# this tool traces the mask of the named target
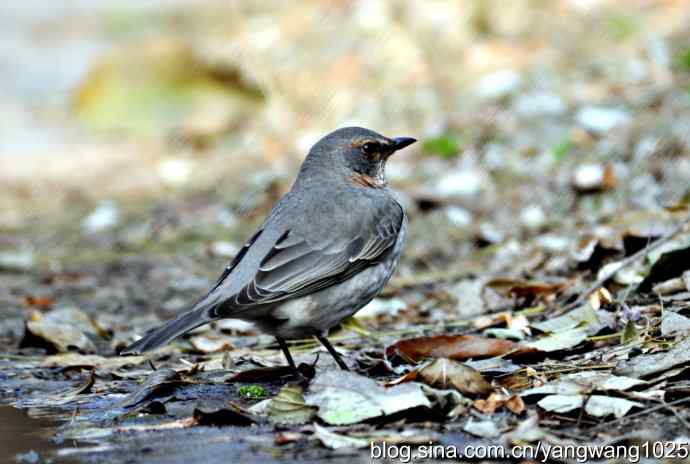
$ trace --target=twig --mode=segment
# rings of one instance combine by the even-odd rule
[[[592,391],[589,391],[582,404],[579,413],[577,421],[575,427],[578,429],[582,428],[581,427],[582,422],[584,418],[586,407],[590,400],[592,396]]]
[[[619,262],[616,272],[636,262],[641,258],[646,256],[653,251],[659,248],[664,244],[668,242],[678,234],[684,230],[686,226],[690,225],[690,215],[675,227],[671,232],[630,256]],[[565,306],[563,311],[567,311],[576,307],[584,303],[587,298],[594,292],[604,285],[613,275],[604,275],[602,278],[598,279],[584,292],[573,302]]]
[[[666,408],[667,409],[673,413],[676,417],[683,425],[686,429],[686,430],[690,430],[690,425],[680,414],[677,410],[668,403],[662,399],[660,401]]]

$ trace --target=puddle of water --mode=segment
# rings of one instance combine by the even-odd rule
[[[31,418],[24,412],[11,406],[0,405],[0,463],[35,462],[46,462],[46,456],[55,451],[58,447],[51,439],[56,424],[50,421]],[[17,462],[16,458],[20,453],[25,458]],[[38,454],[27,455],[32,451]]]

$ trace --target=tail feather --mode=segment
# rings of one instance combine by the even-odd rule
[[[158,348],[166,344],[176,338],[215,319],[209,315],[210,312],[208,307],[205,306],[198,309],[195,309],[183,314],[150,332],[143,337],[126,348],[120,353],[121,355],[138,354]]]

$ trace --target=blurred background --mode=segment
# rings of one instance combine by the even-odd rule
[[[687,202],[690,173],[690,0],[456,0],[412,1],[348,0],[287,2],[226,0],[104,1],[75,0],[56,2],[26,0],[0,5],[0,267],[21,269],[42,265],[58,267],[116,256],[180,254],[200,264],[192,272],[216,273],[207,256],[217,257],[219,266],[235,253],[254,226],[287,188],[312,142],[339,126],[361,125],[391,136],[412,135],[422,141],[389,162],[388,177],[412,213],[413,225],[408,263],[432,272],[483,246],[536,237],[551,251],[563,251],[570,243],[564,239],[629,211],[660,211],[660,207]],[[667,217],[651,223],[645,215],[644,226],[664,227]]]

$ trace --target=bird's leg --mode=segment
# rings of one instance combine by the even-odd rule
[[[349,371],[348,367],[343,361],[338,353],[327,339],[327,338],[321,335],[314,335],[318,340],[329,352],[341,369]]]
[[[276,336],[276,339],[285,357],[290,368],[297,374],[300,374],[296,366],[289,350],[286,342],[283,338]]]

